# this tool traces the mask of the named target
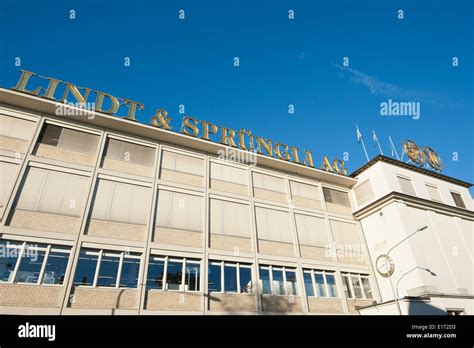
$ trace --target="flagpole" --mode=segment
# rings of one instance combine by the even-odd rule
[[[383,152],[377,137],[374,130],[373,131],[373,139],[374,141],[377,145],[379,149],[381,155],[383,155]]]
[[[359,130],[358,126],[356,125],[358,139],[361,143],[366,157],[368,163],[370,161],[369,158],[365,145],[364,141],[363,140],[362,135]]]
[[[401,161],[400,160],[400,159],[397,151],[395,146],[394,145],[391,137],[389,135],[389,140],[391,144],[391,146],[393,150],[394,151],[397,158],[397,160]]]

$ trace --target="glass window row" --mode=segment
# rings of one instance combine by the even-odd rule
[[[0,240],[0,282],[52,285],[59,285],[63,284],[69,261],[71,248],[56,245]],[[138,288],[142,259],[142,254],[134,252],[86,248],[81,248],[72,285],[77,286],[113,288]],[[150,255],[148,265],[146,284],[148,290],[195,292],[201,291],[201,276],[202,260],[192,258],[157,255]],[[211,259],[208,264],[207,279],[209,293],[221,293],[246,294],[255,293],[252,264]],[[297,269],[293,267],[266,265],[259,265],[259,285],[263,295],[273,295],[296,296],[300,295],[297,277]],[[339,296],[335,272],[303,268],[303,279],[306,295],[323,298]],[[346,298],[372,299],[373,297],[368,275],[352,273],[341,273]]]

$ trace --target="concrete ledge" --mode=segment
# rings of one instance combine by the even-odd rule
[[[31,307],[59,308],[61,303],[61,297],[64,287],[62,286],[34,285],[36,284],[0,284],[0,306]]]
[[[3,150],[13,152],[17,152],[23,154],[25,154],[27,151],[29,143],[28,141],[10,137],[0,136],[0,149]]]
[[[69,303],[69,308],[106,309],[138,309],[139,290],[133,289],[114,289],[98,288],[76,287],[71,290],[71,293]]]
[[[295,255],[294,245],[291,243],[286,243],[273,241],[263,240],[258,240],[258,250],[260,254],[265,254],[283,256],[287,256],[294,257]]]
[[[102,164],[102,168],[110,170],[138,175],[148,177],[153,177],[154,173],[154,167],[150,167],[130,162],[123,161],[109,158],[105,157]]]
[[[96,161],[96,154],[92,154],[79,152],[66,149],[58,148],[59,147],[38,143],[35,147],[33,154],[38,157],[42,157],[47,158],[58,160],[66,162],[76,163],[88,166],[94,166]]]
[[[80,221],[80,217],[62,215],[47,213],[14,209],[11,214],[8,223],[9,226],[19,228],[37,230],[72,234],[76,234],[79,229]]]
[[[210,234],[210,247],[214,249],[228,250],[232,251],[241,252],[252,252],[252,242],[251,238],[246,238],[226,235]]]
[[[168,181],[180,183],[193,186],[204,187],[204,177],[202,176],[190,174],[182,172],[175,171],[162,168],[160,174],[160,179]]]
[[[145,307],[146,310],[163,311],[202,311],[203,293],[181,292],[170,291],[150,290],[146,290]]]
[[[256,295],[252,294],[236,294],[214,293],[209,294],[208,308],[210,311],[227,312],[233,314],[237,312],[257,312],[256,303]]]
[[[324,314],[329,313],[342,313],[344,312],[342,300],[339,298],[324,298],[308,297],[309,311],[313,313],[320,313]]]
[[[93,236],[117,239],[122,239],[136,241],[145,241],[147,232],[147,225],[142,225],[132,224],[120,222],[95,219],[90,219],[88,223],[87,234]]]
[[[257,198],[268,200],[275,201],[283,203],[287,203],[288,201],[287,195],[284,193],[268,190],[255,187],[254,188],[254,196]]]
[[[288,296],[264,295],[262,295],[262,308],[264,312],[280,313],[302,313],[303,311],[301,297],[296,296],[292,297]]]
[[[156,227],[152,241],[156,243],[165,244],[172,244],[185,246],[198,247],[203,248],[204,243],[203,238],[203,233],[199,231],[193,231],[177,229],[166,228],[160,227]]]
[[[213,190],[228,192],[236,194],[244,195],[248,196],[249,194],[248,186],[246,185],[237,184],[235,183],[222,181],[217,179],[212,179],[211,177],[210,182],[210,188]]]

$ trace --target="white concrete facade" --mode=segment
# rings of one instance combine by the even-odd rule
[[[392,277],[384,277],[375,271],[383,305],[377,305],[361,310],[362,314],[397,314],[398,310],[392,301],[398,294],[402,314],[442,314],[448,311],[474,315],[473,260],[474,243],[473,204],[468,188],[468,184],[447,178],[390,160],[386,161],[382,159],[359,171],[355,176],[359,182],[353,188],[354,198],[360,185],[370,185],[372,193],[368,193],[359,205],[354,215],[361,223],[368,246],[371,260],[373,265],[379,255],[384,254],[399,242],[408,237],[406,241],[395,247],[390,254],[395,266]],[[457,207],[451,192],[459,194],[466,208]],[[425,230],[412,234],[421,226],[427,226]],[[413,190],[407,187],[407,178],[411,182]]]

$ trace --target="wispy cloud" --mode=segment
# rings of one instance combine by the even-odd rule
[[[406,100],[413,100],[422,101],[430,103],[435,103],[439,102],[441,96],[437,94],[414,89],[404,89],[394,84],[381,81],[376,77],[367,74],[358,70],[336,64],[331,64],[336,68],[349,74],[352,81],[369,89],[370,93],[373,95],[390,97],[391,98],[402,98]]]

